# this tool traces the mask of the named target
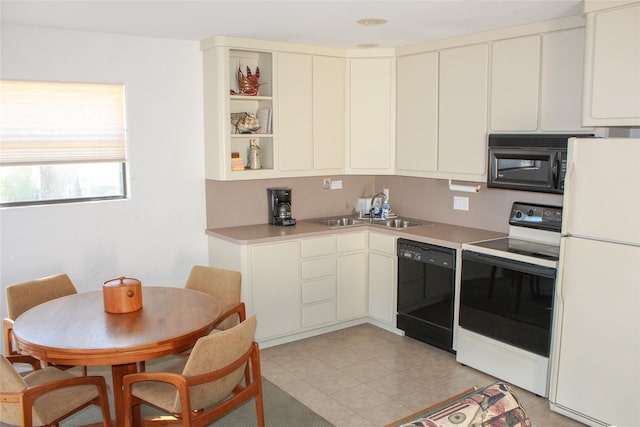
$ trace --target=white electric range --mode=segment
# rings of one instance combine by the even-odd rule
[[[553,310],[562,218],[562,207],[516,202],[512,206],[509,218],[510,229],[508,237],[463,245],[458,334],[456,359],[460,362],[542,396],[548,396],[549,371],[549,359],[553,321]]]

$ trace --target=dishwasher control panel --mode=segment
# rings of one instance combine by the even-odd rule
[[[398,256],[403,258],[412,259],[410,260],[420,261],[422,256],[422,252],[421,252],[420,248],[406,244],[401,244],[403,245],[398,245]]]
[[[411,241],[404,239],[398,239],[398,257],[408,259],[414,261],[436,265],[452,269],[455,268],[455,250],[425,243]]]

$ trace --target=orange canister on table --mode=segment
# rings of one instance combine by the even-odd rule
[[[129,313],[142,309],[142,296],[141,281],[137,279],[133,278],[120,277],[106,281],[103,285],[103,290],[104,308],[106,312],[113,313]]]

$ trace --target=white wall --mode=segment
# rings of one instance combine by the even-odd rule
[[[0,252],[1,314],[6,316],[5,287],[9,284],[63,272],[68,273],[80,291],[98,290],[105,280],[121,276],[137,277],[146,285],[182,286],[193,264],[207,263],[204,163],[203,165],[202,71],[200,50],[197,42],[54,30],[19,26],[3,25],[0,41],[1,49],[0,76],[4,79],[26,79],[125,83],[127,116],[130,200],[1,209],[0,214]]]

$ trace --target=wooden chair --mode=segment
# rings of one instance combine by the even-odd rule
[[[56,425],[62,420],[90,405],[96,405],[101,407],[104,427],[111,427],[111,422],[106,384],[104,378],[100,376],[89,376],[77,377],[53,367],[48,367],[34,371],[23,377],[13,367],[12,362],[25,362],[23,355],[16,356],[0,356],[0,422],[12,425],[19,425],[23,427]]]
[[[200,338],[187,359],[180,366],[184,366],[180,373],[174,373],[177,369],[170,369],[171,372],[150,372],[125,375],[124,381],[125,426],[133,426],[134,410],[139,404],[146,404],[158,408],[170,414],[176,414],[184,426],[200,426],[209,424],[254,397],[255,399],[258,426],[264,426],[264,420],[259,348],[254,338],[257,323],[255,314],[233,328]]]
[[[6,296],[8,317],[3,320],[3,324],[5,351],[6,355],[18,355],[23,354],[17,346],[13,336],[13,325],[16,318],[31,308],[48,301],[65,296],[78,293],[67,274],[60,274],[30,281],[7,286],[6,291]],[[86,367],[82,370],[86,375]]]
[[[197,265],[192,268],[189,276],[185,284],[185,288],[202,292],[209,294],[222,304],[223,312],[214,325],[213,333],[228,329],[239,324],[246,319],[246,309],[244,303],[240,302],[241,294],[241,272]],[[145,372],[146,368],[146,362],[142,361],[138,365],[139,372]],[[188,351],[186,352],[177,354],[178,357],[188,357]]]
[[[246,314],[244,306],[241,302],[241,272],[209,267],[195,265],[192,269],[185,285],[185,288],[203,292],[209,294],[222,304],[223,313],[216,323],[215,329],[219,331],[228,329],[239,324],[246,319]]]

